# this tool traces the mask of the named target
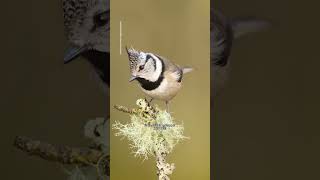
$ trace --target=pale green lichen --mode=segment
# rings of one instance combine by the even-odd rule
[[[139,109],[135,111],[136,113],[130,114],[131,121],[128,123],[123,123],[116,121],[111,127],[118,132],[115,133],[116,136],[120,136],[128,139],[130,147],[132,150],[135,156],[141,156],[147,159],[151,156],[155,156],[155,151],[160,148],[164,150],[165,152],[170,153],[177,144],[182,140],[186,138],[183,134],[184,128],[182,124],[176,124],[173,118],[169,113],[158,108],[149,106],[144,100],[139,99],[137,102]]]

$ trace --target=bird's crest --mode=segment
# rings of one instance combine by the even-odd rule
[[[132,47],[128,49],[126,46],[126,50],[128,55],[130,66],[130,70],[133,70],[136,66],[137,62],[138,63],[140,56],[140,52],[136,50]]]
[[[79,16],[83,16],[87,10],[88,6],[88,1],[86,0],[63,0],[63,8],[64,24],[66,28],[71,28],[71,27],[75,22],[76,24],[75,19],[79,18]]]

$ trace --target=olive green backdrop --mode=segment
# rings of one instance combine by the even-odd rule
[[[171,101],[170,110],[177,122],[183,122],[185,127],[185,135],[192,138],[177,145],[173,152],[168,157],[168,162],[173,162],[177,166],[171,178],[176,180],[183,179],[194,179],[205,180],[210,178],[210,115],[209,96],[210,90],[209,77],[210,71],[209,50],[209,41],[210,37],[209,30],[209,18],[210,20],[209,0],[195,0],[191,1],[177,0],[176,1],[168,0],[161,1],[155,0],[138,0],[136,1],[124,0],[111,1],[111,105],[117,104],[135,107],[135,103],[137,99],[146,97],[141,90],[137,82],[128,82],[130,76],[128,58],[124,47],[132,45],[135,49],[147,52],[153,52],[165,57],[180,65],[188,65],[196,68],[196,70],[184,76],[182,89],[175,98]],[[111,138],[111,177],[113,180],[134,179],[157,179],[156,173],[155,158],[143,161],[143,158],[135,158],[132,153],[126,140],[120,140],[120,137],[115,137],[112,133]],[[128,122],[129,116],[121,112],[115,110],[111,110],[111,122],[117,121]],[[120,21],[122,21],[122,45],[123,43],[122,55],[120,55],[119,44]],[[153,102],[164,108],[164,102],[155,100]]]

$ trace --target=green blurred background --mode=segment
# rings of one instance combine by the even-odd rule
[[[137,99],[146,97],[141,90],[137,82],[128,83],[130,76],[128,58],[124,47],[132,45],[135,49],[150,52],[156,53],[167,58],[180,65],[188,65],[196,68],[196,70],[184,76],[182,89],[175,98],[171,101],[170,110],[177,122],[183,122],[185,127],[185,135],[192,138],[177,145],[173,152],[168,157],[168,162],[173,162],[177,166],[171,178],[176,180],[189,179],[194,179],[205,180],[210,178],[210,107],[209,58],[209,38],[210,40],[209,23],[210,16],[209,7],[209,0],[195,0],[191,1],[179,0],[166,0],[162,1],[154,0],[139,0],[135,1],[123,0],[111,1],[111,105],[118,104],[130,107],[135,107],[135,103]],[[134,179],[156,179],[156,166],[154,157],[143,162],[143,158],[135,158],[132,153],[126,140],[120,140],[120,137],[115,137],[112,133],[111,138],[111,176],[113,180]],[[115,121],[128,122],[129,116],[121,112],[115,110],[111,110],[111,124]],[[119,43],[120,27],[120,21],[122,21],[122,55],[120,55]],[[156,100],[152,102],[158,104],[164,108],[164,102]]]

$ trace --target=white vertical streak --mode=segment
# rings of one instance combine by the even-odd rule
[[[122,53],[122,21],[120,21],[120,56]]]

